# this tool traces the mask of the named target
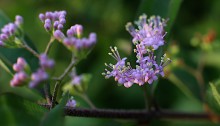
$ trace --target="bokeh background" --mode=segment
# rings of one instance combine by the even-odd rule
[[[133,52],[131,41],[131,37],[125,29],[125,23],[139,19],[138,15],[144,13],[148,15],[155,15],[159,14],[164,18],[168,18],[165,14],[161,13],[160,9],[166,7],[164,1],[168,2],[171,0],[161,0],[156,2],[154,8],[150,8],[140,0],[111,0],[107,1],[101,0],[0,0],[0,8],[12,21],[17,13],[25,18],[24,28],[26,33],[33,42],[39,51],[43,51],[50,37],[43,28],[42,24],[38,18],[38,14],[48,11],[59,10],[67,10],[67,22],[65,29],[69,28],[72,24],[83,24],[86,37],[89,32],[96,32],[98,36],[98,41],[95,47],[85,60],[81,61],[77,66],[77,73],[92,73],[92,78],[88,90],[88,95],[97,107],[101,108],[124,109],[140,109],[144,108],[144,98],[142,88],[136,85],[128,89],[122,86],[118,86],[116,82],[112,79],[106,80],[101,74],[105,68],[104,63],[115,62],[108,54],[110,46],[118,46],[121,55],[129,58],[133,64],[135,61],[135,56]],[[157,101],[162,108],[181,111],[194,112],[203,112],[204,110],[199,91],[200,88],[195,76],[191,74],[180,65],[183,63],[193,69],[197,67],[201,59],[206,62],[201,73],[205,86],[205,92],[209,92],[209,82],[214,82],[219,79],[220,57],[219,47],[220,39],[220,0],[182,0],[180,7],[173,25],[166,38],[167,46],[164,51],[170,52],[170,58],[174,60],[167,72],[167,78],[161,78],[154,93]],[[25,123],[28,119],[28,117],[21,118],[18,104],[16,99],[12,100],[4,96],[0,96],[0,124],[5,121],[5,125],[27,125],[32,123]],[[122,126],[120,125],[129,126],[136,125],[136,122],[132,121],[107,119],[79,118],[80,117],[65,117],[65,126],[73,125],[80,126]],[[70,61],[70,53],[61,44],[57,43],[53,45],[50,56],[56,60],[56,69],[54,75],[58,75],[63,71]],[[204,121],[153,120],[149,125],[170,126],[203,126],[220,125],[216,123]],[[177,80],[170,78],[168,73],[173,73],[184,84],[188,87],[196,100],[191,99],[184,90],[178,87]],[[0,67],[0,86],[9,84],[10,76]],[[77,100],[81,106],[88,107],[84,101],[76,97]],[[214,106],[214,112],[219,110],[218,106]],[[145,6],[147,7],[141,10]]]

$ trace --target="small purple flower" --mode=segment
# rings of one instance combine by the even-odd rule
[[[71,80],[71,84],[74,85],[80,85],[82,82],[82,75],[77,75],[75,69],[70,73]]]
[[[39,83],[48,79],[49,76],[48,75],[43,69],[38,69],[36,72],[31,75],[31,83],[30,81],[29,86],[30,88],[34,88],[34,87],[38,86]]]
[[[43,23],[45,19],[45,15],[41,13],[39,14],[39,18]]]
[[[20,57],[17,59],[17,63],[13,64],[13,70],[17,72],[21,71],[25,70],[24,69],[27,65],[27,63],[24,58]]]
[[[75,31],[77,36],[81,36],[82,35],[83,29],[82,25],[76,24],[75,27]]]
[[[62,31],[58,30],[56,30],[53,34],[54,38],[55,38],[60,41],[62,41],[65,37],[65,36]]]
[[[18,27],[19,26],[22,24],[23,24],[23,17],[22,17],[19,15],[18,14],[15,18],[15,23]]]
[[[41,67],[44,69],[50,68],[49,69],[53,68],[55,63],[54,62],[54,61],[48,58],[46,54],[41,54],[39,58]]]
[[[74,76],[72,79],[71,84],[74,85],[80,85],[82,80],[82,77],[80,76]]]
[[[76,101],[72,98],[70,99],[69,99],[66,105],[68,107],[76,107]]]
[[[4,46],[4,42],[0,40],[0,46]]]
[[[9,37],[5,34],[4,33],[0,34],[0,39],[3,41],[7,40],[8,38]]]
[[[10,85],[13,87],[15,87],[23,85],[25,82],[26,80],[27,82],[28,76],[24,71],[19,71],[21,72],[16,73],[13,78],[10,82]]]

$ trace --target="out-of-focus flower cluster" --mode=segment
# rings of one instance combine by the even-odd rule
[[[25,82],[29,81],[28,80],[28,76],[29,77],[27,73],[27,72],[29,68],[27,67],[29,67],[27,63],[24,58],[20,57],[17,59],[17,64],[16,62],[13,66],[13,70],[17,72],[16,73],[10,82],[10,84],[12,87],[21,86],[25,84]]]
[[[126,26],[127,31],[132,35],[133,39],[132,41],[136,48],[134,51],[136,54],[137,59],[136,64],[137,62],[136,68],[132,68],[129,62],[125,63],[127,58],[121,58],[118,51],[116,47],[112,48],[111,46],[110,48],[112,53],[108,53],[118,62],[115,65],[111,64],[104,64],[112,70],[110,70],[106,69],[106,72],[102,74],[107,78],[114,77],[116,81],[120,84],[122,84],[126,87],[130,87],[131,86],[135,83],[141,86],[142,85],[146,83],[150,84],[154,81],[158,79],[158,76],[164,76],[164,74],[163,70],[165,66],[169,63],[170,63],[170,59],[165,57],[167,56],[165,55],[164,54],[162,58],[161,56],[161,62],[158,64],[156,61],[156,56],[154,55],[154,51],[158,49],[158,47],[164,45],[164,37],[166,34],[164,30],[164,26],[166,26],[166,20],[162,19],[158,16],[152,16],[148,19],[147,20],[147,16],[143,14],[136,23],[138,28],[139,29],[135,29],[135,27],[131,24],[133,23],[128,23]]]
[[[8,47],[12,48],[19,47],[22,43],[21,38],[22,40],[23,35],[22,30],[23,18],[20,16],[18,14],[15,18],[15,20],[13,24],[12,22],[7,24],[1,29],[0,40],[0,46]]]
[[[42,54],[39,56],[40,66],[36,72],[31,75],[31,82],[29,83],[29,87],[32,88],[36,87],[39,83],[48,79],[49,77],[49,76],[46,71],[47,69],[51,69],[53,68],[55,63],[54,62],[53,60],[48,58],[46,54],[42,53],[44,54]]]
[[[36,72],[32,73],[31,72],[29,66],[24,58],[20,57],[17,60],[17,64],[16,62],[13,66],[13,70],[16,72],[10,83],[13,87],[25,85],[27,83],[29,83],[29,87],[32,88],[33,88],[39,85],[42,81],[46,81],[49,77],[48,73],[45,71],[48,69],[52,69],[54,66],[54,61],[48,58],[47,55],[43,54],[41,54],[39,58],[40,63],[40,67],[38,68]]]
[[[54,12],[47,12],[44,14],[40,14],[39,17],[40,19],[44,24],[45,29],[53,34],[54,38],[61,42],[71,51],[76,50],[78,51],[84,49],[88,49],[92,47],[96,42],[96,34],[94,33],[90,33],[88,38],[82,37],[83,30],[83,26],[79,24],[74,25],[69,28],[66,32],[66,36],[63,31],[63,27],[66,22],[66,12],[64,11],[56,11]]]

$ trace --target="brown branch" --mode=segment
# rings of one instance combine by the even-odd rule
[[[142,110],[127,110],[101,109],[93,109],[79,108],[65,107],[64,111],[67,116],[87,117],[98,118],[106,118],[125,119],[146,120],[157,119],[171,119],[190,120],[206,120],[213,121],[213,117],[207,113],[198,113],[182,112],[178,112],[165,110],[161,110],[159,111],[155,110],[147,111],[146,109]],[[219,116],[215,116],[215,121],[218,120],[220,120],[220,118]],[[50,107],[50,105],[41,105],[49,109]]]

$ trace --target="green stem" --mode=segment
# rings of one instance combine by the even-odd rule
[[[38,58],[39,58],[39,54],[26,44],[22,44],[21,47],[22,47],[31,53]]]
[[[52,100],[52,97],[50,91],[50,84],[48,83],[46,83],[44,87],[45,96],[48,103],[49,104],[51,104]],[[53,36],[51,36],[50,41],[48,43],[44,52],[46,55],[49,53],[51,46],[54,41],[55,40]]]
[[[77,63],[77,60],[74,58],[72,58],[71,62],[68,67],[67,67],[63,73],[63,74],[60,75],[57,79],[54,89],[52,100],[52,109],[55,105],[57,96],[59,89],[60,91],[61,83],[64,78],[72,69]]]
[[[143,88],[144,98],[146,110],[147,108],[150,112],[151,109],[152,103],[151,93],[149,89],[149,87],[146,87],[150,85],[143,85]]]
[[[50,38],[50,39],[49,43],[48,43],[46,48],[44,52],[46,54],[48,54],[50,50],[51,46],[54,41],[55,40],[53,36]]]
[[[50,87],[49,83],[45,83],[47,84],[44,84],[44,91],[46,100],[48,104],[51,104],[52,100],[51,102],[52,98],[50,91]]]

